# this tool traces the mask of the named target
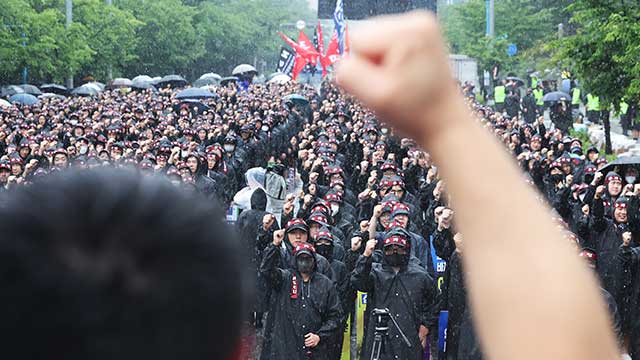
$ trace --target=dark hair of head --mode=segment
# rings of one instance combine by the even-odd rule
[[[73,171],[54,175],[10,193],[0,208],[0,325],[3,336],[3,352],[7,358],[40,359],[58,358],[71,359],[190,359],[229,359],[239,343],[243,303],[243,289],[241,255],[233,238],[222,222],[222,214],[206,202],[184,193],[163,179],[140,175],[124,170],[102,169],[87,171]]]

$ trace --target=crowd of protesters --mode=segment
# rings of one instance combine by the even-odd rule
[[[340,359],[347,324],[353,317],[357,290],[368,294],[361,358],[371,358],[375,329],[372,309],[388,309],[412,347],[406,345],[395,326],[390,327],[382,359],[423,359],[428,342],[432,358],[482,359],[468,304],[461,259],[464,255],[464,236],[457,231],[445,183],[440,180],[437,164],[410,139],[399,137],[370,111],[328,81],[319,90],[299,84],[254,84],[243,90],[232,83],[216,88],[216,99],[186,102],[175,99],[176,89],[133,91],[106,91],[95,97],[48,98],[35,105],[0,109],[0,184],[3,190],[36,183],[39,177],[71,167],[90,168],[110,166],[140,169],[141,173],[165,176],[172,184],[196,192],[225,208],[233,205],[233,196],[247,185],[245,172],[260,166],[280,179],[278,192],[271,183],[251,192],[251,209],[243,210],[236,222],[255,281],[255,300],[250,321],[262,338],[258,359]],[[519,111],[499,113],[468,98],[467,104],[487,130],[495,134],[519,164],[526,180],[552,208],[549,213],[566,232],[566,238],[598,275],[622,351],[640,359],[640,315],[637,310],[640,287],[636,272],[640,264],[640,232],[638,171],[630,166],[622,173],[600,171],[608,164],[595,148],[584,149],[581,140],[568,136],[567,127],[548,126],[540,109],[533,102]],[[439,353],[437,345],[439,314],[448,310],[446,351]],[[292,172],[303,182],[302,191],[294,194],[284,181]],[[284,200],[281,213],[267,212],[269,199]],[[302,94],[307,101],[284,100],[288,94]],[[462,93],[471,94],[474,90],[467,84]],[[469,174],[469,186],[473,186],[473,174]]]

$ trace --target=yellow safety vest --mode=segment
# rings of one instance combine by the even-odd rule
[[[495,103],[504,103],[504,102],[506,98],[506,90],[505,86],[499,85],[501,86],[496,86],[494,89],[494,97]]]
[[[590,111],[600,111],[599,98],[600,97],[594,96],[590,93],[588,94],[587,95],[587,110]]]
[[[536,77],[531,77],[531,88],[536,88],[538,84],[538,78]]]
[[[572,105],[579,105],[581,101],[580,96],[581,94],[581,90],[578,88],[574,88],[572,91]]]
[[[620,114],[625,115],[627,114],[628,109],[629,105],[624,101],[623,100],[620,104]]]
[[[544,103],[543,101],[544,93],[542,89],[534,89],[533,92],[534,96],[536,99],[536,105],[542,106]]]

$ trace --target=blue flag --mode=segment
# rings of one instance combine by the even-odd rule
[[[335,30],[338,36],[339,48],[339,53],[343,55],[344,49],[344,38],[345,22],[344,17],[343,0],[337,0],[333,18],[334,22]]]

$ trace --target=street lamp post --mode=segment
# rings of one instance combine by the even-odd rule
[[[73,5],[72,0],[66,0],[66,22],[65,24],[67,29],[69,29],[72,23],[73,19]],[[73,74],[69,74],[69,76],[67,79],[67,88],[71,89],[71,88],[75,87],[73,85],[74,80],[73,78]]]
[[[28,71],[26,63],[26,59],[25,62],[23,69],[23,84],[25,84],[27,83],[28,75]],[[26,48],[26,34],[23,30],[22,35],[22,47],[25,48]]]

